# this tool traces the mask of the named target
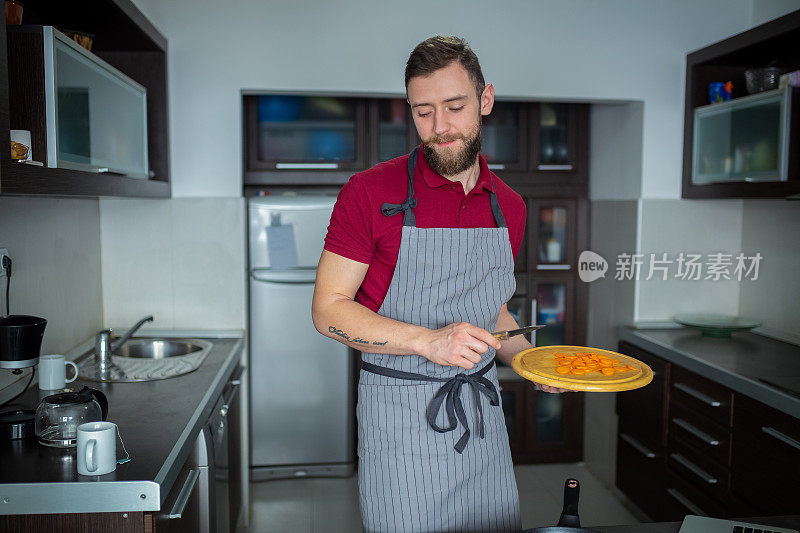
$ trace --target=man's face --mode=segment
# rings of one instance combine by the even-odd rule
[[[426,161],[434,171],[444,176],[452,176],[467,170],[474,164],[481,145],[481,115],[488,115],[493,104],[493,86],[487,85],[479,99],[476,94],[475,87],[467,72],[459,62],[455,61],[446,67],[438,70],[427,76],[419,76],[410,78],[407,89],[408,101],[412,108],[412,115],[419,135],[423,142],[423,149]]]

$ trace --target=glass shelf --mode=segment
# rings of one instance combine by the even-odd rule
[[[693,146],[692,183],[696,185],[725,182],[744,182],[785,181],[787,177],[789,121],[791,114],[791,90],[787,88],[769,91],[721,103],[695,108]]]

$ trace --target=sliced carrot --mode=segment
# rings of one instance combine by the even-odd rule
[[[558,366],[557,368],[556,366],[556,371],[560,374],[566,374],[570,372],[570,368],[567,366]]]
[[[570,370],[570,373],[574,375],[583,375],[586,373],[585,370],[578,368],[574,368]]]
[[[606,375],[607,376],[611,376],[615,374],[615,370],[612,368],[606,367],[602,367],[601,370],[602,374]]]

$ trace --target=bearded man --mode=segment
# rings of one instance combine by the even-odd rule
[[[407,98],[422,145],[413,152],[354,175],[338,195],[318,267],[312,314],[318,332],[363,352],[357,403],[360,505],[365,531],[517,531],[521,529],[518,496],[504,418],[499,398],[495,356],[509,365],[516,352],[532,347],[522,335],[501,343],[489,332],[519,327],[506,308],[515,290],[514,259],[523,241],[526,214],[524,200],[489,170],[481,155],[481,116],[490,115],[494,101],[494,86],[485,84],[478,59],[467,43],[460,38],[437,36],[420,43],[410,54],[405,72]],[[561,390],[540,385],[540,389],[555,393]]]

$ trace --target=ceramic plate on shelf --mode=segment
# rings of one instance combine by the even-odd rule
[[[688,314],[677,314],[672,318],[675,322],[686,327],[700,330],[704,336],[717,337],[725,338],[730,337],[732,332],[741,331],[747,331],[761,325],[761,321],[750,317],[743,317],[730,315],[712,314]]]
[[[560,345],[533,348],[517,353],[512,362],[512,367],[515,372],[524,378],[534,382],[575,391],[604,392],[613,392],[637,389],[651,383],[654,374],[648,365],[632,357],[614,352],[589,347]],[[620,368],[612,373],[603,373],[602,368]],[[595,366],[592,361],[599,362]],[[584,364],[578,366],[579,361]]]

